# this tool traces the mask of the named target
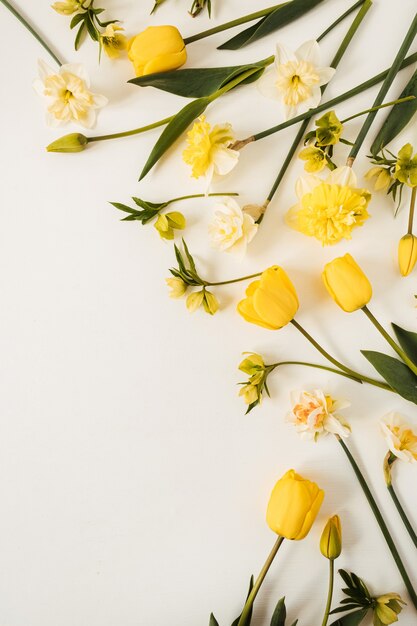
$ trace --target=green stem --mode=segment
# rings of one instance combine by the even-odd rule
[[[317,107],[295,117],[280,124],[253,135],[244,140],[238,143],[244,144],[260,140],[296,124],[312,117],[351,98],[376,85],[383,81],[390,70],[386,70],[329,101],[321,104]],[[401,66],[401,70],[417,61],[417,53],[414,53],[405,59]]]
[[[327,601],[324,615],[322,623],[322,626],[327,626],[330,611],[332,602],[333,595],[334,581],[334,560],[329,558],[329,581]]]
[[[387,384],[369,377],[362,375],[341,363],[327,352],[299,323],[294,318],[291,322],[303,335],[325,358],[339,369],[360,381],[373,385],[386,390],[392,391],[392,388]]]
[[[284,361],[266,366],[271,372],[278,367],[282,365],[300,365],[323,370],[331,372],[347,378],[356,382],[362,384],[363,381],[358,378],[357,375],[349,374],[338,369],[327,366],[301,361]],[[392,389],[387,387],[387,390],[397,393]]]
[[[413,187],[411,196],[409,213],[408,228],[408,234],[412,234],[413,228],[414,215],[416,202],[417,192],[417,187]]]
[[[7,0],[0,0],[1,3],[11,12],[32,35],[44,48],[58,65],[58,66],[62,66],[63,63],[60,60],[41,36],[30,24]]]
[[[417,535],[408,518],[397,496],[392,484],[388,485],[387,484],[387,488],[393,501],[402,520],[406,529],[410,536],[413,542],[415,547],[417,548]]]
[[[398,104],[401,104],[408,101],[413,100],[417,97],[413,96],[408,96],[400,99],[385,103],[375,107],[375,106],[368,109],[362,111],[340,121],[343,125],[345,123],[363,115],[370,112],[375,111]]]
[[[227,22],[196,34],[190,37],[184,38],[184,42],[186,45],[234,27],[266,16],[272,13],[277,9],[289,3],[287,2],[276,5],[270,7],[241,17]]]
[[[340,23],[347,17],[355,10],[361,6],[366,0],[359,0],[348,9],[338,18],[317,38],[317,42],[320,42],[328,34]]]
[[[413,362],[402,349],[394,340],[365,305],[362,310],[368,318],[392,348],[409,368],[413,373],[417,375],[417,366]]]
[[[243,626],[247,624],[247,618],[253,604],[261,586],[270,567],[285,537],[278,536],[273,548],[266,561],[258,577],[255,582],[253,587],[247,599],[241,615],[239,620],[237,626]]]
[[[87,137],[88,143],[93,142],[119,138],[131,136],[139,134],[167,124],[175,117],[173,116],[166,118],[148,125],[131,130],[122,132],[104,135],[89,137]]]
[[[363,475],[349,449],[342,439],[338,435],[334,435],[343,449],[352,467],[362,489],[368,502],[385,539],[411,598],[413,605],[417,610],[417,596],[395,544],[383,517]]]
[[[235,279],[217,282],[204,282],[203,284],[206,286],[219,286],[231,284],[245,281],[254,278],[258,277],[262,275],[262,272],[261,272]]]
[[[341,43],[331,63],[331,67],[336,69],[346,50],[361,23],[372,4],[372,0],[361,0],[356,3],[317,38],[317,42],[322,39],[343,19],[359,6],[363,5],[351,25]],[[268,202],[272,200],[303,138],[310,122],[310,118],[306,118],[301,125],[287,155],[267,198]],[[323,95],[327,86],[327,84],[320,89]]]
[[[376,107],[382,104],[387,93],[397,75],[403,61],[417,33],[417,13],[416,13],[410,27],[396,56],[393,63],[386,76],[375,100],[373,106]],[[369,131],[377,113],[375,110],[369,113],[363,125],[349,154],[348,163],[352,163],[356,157]]]
[[[177,202],[185,200],[198,198],[215,197],[235,197],[239,196],[239,193],[233,192],[218,192],[220,193],[197,194],[187,195],[175,198],[168,201],[167,205]]]

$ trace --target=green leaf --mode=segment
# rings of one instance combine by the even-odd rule
[[[397,338],[401,346],[406,353],[409,358],[417,365],[417,333],[410,331],[405,330],[394,323],[391,323]]]
[[[324,0],[291,0],[293,1],[280,5],[275,11],[264,17],[254,25],[242,31],[237,35],[218,47],[218,49],[224,49],[235,50],[266,36],[280,28],[299,18]]]
[[[219,626],[219,625],[216,619],[213,614],[214,613],[211,613],[209,622],[209,626]]]
[[[340,618],[336,621],[329,626],[357,626],[361,623],[368,613],[368,609],[359,609]]]
[[[163,72],[151,74],[135,78],[129,81],[131,83],[141,87],[147,87],[149,86],[177,95],[190,98],[198,98],[208,96],[212,94],[221,88],[238,75],[251,69],[259,68],[259,71],[253,74],[244,80],[241,84],[253,82],[258,79],[265,69],[264,61],[258,63],[243,65],[212,68],[188,69],[177,70],[174,72]]]
[[[365,357],[374,367],[378,372],[397,393],[406,399],[417,405],[417,376],[403,363],[397,359],[379,352],[363,350],[361,352]]]
[[[286,617],[285,596],[278,601],[275,609],[271,619],[271,622],[270,626],[285,626]]]
[[[99,35],[97,30],[94,24],[91,16],[90,11],[88,11],[85,17],[85,22],[87,29],[88,32],[91,38],[95,41],[99,41]]]
[[[80,22],[84,20],[85,16],[85,13],[77,13],[71,20],[70,25],[70,29],[72,29],[76,27]]]
[[[248,626],[250,625],[253,611],[253,604],[249,612],[246,620],[244,625],[242,626]],[[248,590],[246,598],[247,601],[254,584],[254,580],[253,576],[251,576]],[[238,626],[241,616],[240,614],[233,622],[231,626]]]
[[[85,21],[83,21],[80,26],[76,35],[74,45],[76,52],[79,48],[82,42],[82,40],[85,34]]]
[[[394,105],[387,117],[384,121],[371,147],[371,154],[376,155],[398,135],[406,126],[417,111],[417,69],[398,99],[409,96],[415,96],[414,100]]]
[[[176,114],[163,131],[160,136],[151,152],[147,161],[140,175],[139,180],[143,179],[165,153],[190,125],[194,120],[200,116],[211,102],[210,98],[203,97],[193,101],[188,104]]]

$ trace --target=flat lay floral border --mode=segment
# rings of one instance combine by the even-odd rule
[[[404,235],[398,243],[398,279],[410,276],[417,262],[417,236],[413,233],[417,188],[417,154],[409,141],[395,154],[389,144],[413,125],[417,109],[417,69],[393,102],[385,100],[401,69],[417,63],[417,54],[408,54],[417,34],[417,14],[409,16],[409,28],[389,68],[326,102],[324,93],[349,47],[355,45],[355,32],[366,27],[366,17],[372,9],[372,0],[357,0],[318,36],[290,49],[279,40],[279,28],[305,18],[310,10],[321,11],[330,0],[289,0],[184,38],[175,25],[149,26],[140,33],[128,37],[121,20],[109,16],[110,8],[97,7],[96,0],[66,0],[53,3],[52,9],[66,19],[74,40],[74,57],[81,45],[96,44],[99,62],[103,53],[115,61],[132,62],[133,85],[167,92],[190,100],[169,117],[138,128],[101,135],[88,135],[108,98],[94,92],[84,67],[77,63],[63,64],[47,40],[27,20],[15,2],[0,1],[49,54],[52,66],[40,58],[38,78],[34,80],[34,90],[45,102],[47,124],[57,127],[76,122],[83,130],[58,137],[45,148],[51,153],[75,153],[100,147],[93,144],[162,129],[138,177],[143,179],[179,139],[182,143],[182,159],[189,168],[191,177],[202,181],[201,193],[153,202],[134,196],[131,203],[110,202],[124,221],[151,224],[161,239],[173,243],[174,264],[166,281],[171,299],[185,298],[186,309],[192,313],[200,309],[212,317],[222,309],[217,291],[233,283],[249,283],[236,311],[247,322],[274,332],[290,324],[316,349],[322,360],[312,363],[298,359],[267,363],[261,354],[245,353],[238,370],[247,377],[238,389],[249,414],[270,396],[268,377],[286,364],[321,369],[361,384],[374,386],[417,405],[417,333],[394,324],[388,331],[370,309],[372,286],[361,266],[349,253],[335,258],[323,267],[322,280],[331,298],[347,314],[360,310],[387,343],[388,354],[365,349],[360,352],[375,369],[375,378],[356,371],[336,358],[295,319],[300,306],[297,290],[283,267],[275,265],[242,277],[212,281],[200,271],[183,235],[188,223],[183,213],[170,207],[198,197],[214,198],[214,214],[207,233],[212,247],[219,252],[243,257],[254,238],[261,236],[263,221],[293,158],[301,159],[305,172],[295,183],[294,205],[286,211],[286,223],[303,237],[312,237],[325,247],[353,237],[356,228],[366,227],[373,196],[384,193],[392,198],[392,218],[402,219],[408,209]],[[302,437],[315,442],[332,435],[349,461],[354,478],[365,496],[410,598],[410,603],[417,612],[417,594],[383,515],[348,445],[351,428],[340,412],[350,404],[332,397],[323,389],[293,391],[287,420]],[[241,613],[231,626],[249,626],[254,611],[257,594],[284,539],[297,542],[308,536],[325,496],[319,486],[290,469],[275,484],[266,510],[267,524],[278,537],[257,578],[251,578]],[[320,552],[329,562],[329,584],[322,625],[356,626],[371,617],[375,626],[388,625],[400,620],[405,601],[400,593],[389,589],[377,594],[356,573],[339,570],[345,597],[338,607],[333,606],[334,564],[342,550],[342,522],[337,514],[329,519],[320,538]],[[295,125],[293,141],[264,202],[240,206],[238,191],[215,192],[216,182],[238,168],[240,155],[249,145]],[[417,464],[417,428],[395,412],[381,418],[380,430],[388,448],[380,469],[413,551],[417,548],[415,522],[407,513],[394,487],[396,461]],[[215,119],[215,101],[236,89],[243,98],[246,84],[256,83],[259,96],[278,100],[283,121],[272,127],[239,139],[228,121]],[[187,49],[193,42],[250,23],[218,48],[236,50],[275,33],[275,54],[248,64],[202,68],[183,67],[187,60]],[[366,110],[352,112],[342,120],[334,107],[377,85],[379,92]],[[346,24],[344,36],[329,64],[323,61],[319,43],[340,23]],[[354,165],[372,127],[375,137],[369,149],[369,170],[362,173],[371,189],[359,187]],[[285,626],[287,619],[285,597],[280,598],[271,617],[271,626]],[[191,16],[212,12],[216,0],[195,0],[187,7]],[[170,0],[155,0],[148,13],[160,12]],[[350,130],[349,121],[361,118],[361,129],[355,138]],[[388,108],[383,124],[375,122],[378,111]],[[208,626],[219,626],[213,613]]]

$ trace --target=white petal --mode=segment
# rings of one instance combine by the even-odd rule
[[[325,421],[325,428],[329,433],[336,434],[343,437],[348,437],[350,434],[350,430],[339,421],[334,415],[330,414]]]
[[[319,75],[320,80],[319,83],[320,86],[327,84],[334,76],[336,72],[335,68],[329,67],[326,67],[322,68],[316,68],[316,70]]]
[[[60,69],[60,73],[67,72],[75,75],[82,79],[86,84],[87,87],[90,87],[90,80],[87,72],[82,64],[77,64],[66,64],[62,65]]]
[[[35,91],[39,96],[43,96],[45,95],[44,92],[45,88],[44,84],[41,79],[37,78],[39,79],[35,79],[32,84]]]
[[[95,108],[101,108],[108,104],[108,98],[103,95],[99,94],[93,94],[93,100]]]
[[[215,173],[221,176],[223,176],[227,174],[234,169],[238,162],[239,156],[239,152],[228,148],[220,147],[222,148],[217,149],[215,153],[213,158],[214,168]]]
[[[301,176],[297,179],[295,189],[297,197],[301,200],[302,197],[308,193],[311,193],[312,190],[320,184],[322,183],[322,179],[320,177],[313,175],[307,176]]]
[[[281,43],[276,44],[276,52],[275,63],[277,66],[286,63],[290,61],[295,61],[297,58],[294,52]]]
[[[44,81],[48,76],[58,73],[55,71],[46,64],[42,59],[38,59],[38,64],[39,76],[42,81]]]
[[[298,107],[296,106],[288,105],[284,105],[284,117],[285,121],[291,119],[297,115],[298,111]]]
[[[89,128],[89,129],[93,127],[96,121],[96,110],[92,107],[90,107],[86,113],[86,116],[78,120],[74,120],[74,122],[79,124],[85,128]]]
[[[282,96],[276,85],[276,69],[273,67],[265,71],[261,78],[257,82],[258,89],[261,94],[266,97],[278,100],[281,100]]]
[[[336,184],[342,186],[357,187],[357,178],[354,172],[351,167],[346,166],[342,166],[337,168],[329,173],[326,181],[330,184]]]
[[[295,51],[295,55],[298,60],[303,60],[309,62],[315,66],[318,66],[320,62],[320,49],[319,45],[316,40],[309,40],[304,43]]]

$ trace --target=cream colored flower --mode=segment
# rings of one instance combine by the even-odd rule
[[[314,175],[303,176],[299,178],[296,184],[296,192],[299,202],[289,210],[286,216],[286,221],[288,225],[308,236],[316,238],[324,245],[330,245],[336,243],[342,239],[350,239],[352,230],[356,227],[361,226],[369,217],[367,210],[371,195],[367,190],[358,188],[356,175],[350,167],[344,166],[335,169],[324,179]]]
[[[169,297],[174,299],[181,298],[185,293],[188,287],[188,286],[181,278],[177,277],[173,277],[165,279],[167,285],[170,290]]]
[[[321,98],[321,86],[327,84],[335,74],[335,69],[330,67],[320,67],[320,46],[314,39],[306,42],[293,52],[280,43],[277,46],[275,64],[263,74],[258,84],[261,92],[268,97],[281,100],[284,106],[285,116],[288,119],[311,108],[318,106]]]
[[[58,126],[70,122],[75,122],[86,128],[90,128],[94,125],[96,118],[96,110],[106,105],[108,100],[104,96],[92,93],[89,89],[90,83],[87,73],[80,64],[67,64],[60,66],[58,73],[48,67],[44,62],[39,60],[39,79],[35,80],[34,87],[37,93],[47,99],[47,123],[53,126]]]
[[[399,414],[391,412],[381,422],[381,429],[384,437],[392,454],[396,456],[397,458],[406,462],[413,463],[417,462],[417,435]]]
[[[303,391],[292,392],[291,397],[292,409],[288,414],[286,420],[294,425],[297,432],[304,438],[316,441],[319,437],[330,433],[344,437],[350,436],[350,426],[339,416],[335,412],[351,405],[345,401],[336,401],[321,390],[315,390],[311,392]]]
[[[214,218],[209,227],[209,234],[212,247],[222,251],[235,253],[242,257],[245,254],[247,246],[256,234],[258,227],[253,217],[243,211],[235,200],[231,198],[226,198],[221,202],[216,205]]]
[[[65,1],[54,2],[51,6],[57,13],[68,16],[71,15],[79,10],[81,4],[80,0],[63,0]]]
[[[192,128],[187,135],[187,146],[183,153],[183,161],[192,167],[192,176],[195,178],[205,176],[209,184],[214,175],[224,176],[230,172],[237,164],[239,157],[239,152],[230,148],[235,139],[231,124],[216,125],[212,128],[206,120],[205,116],[201,116],[194,124]]]

